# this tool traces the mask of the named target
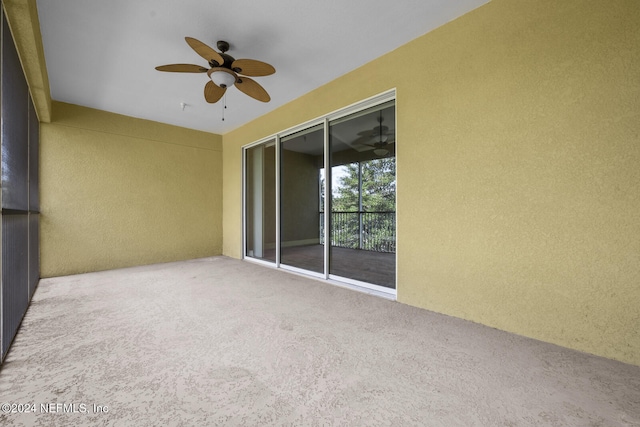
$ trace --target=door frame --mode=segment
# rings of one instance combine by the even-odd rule
[[[396,279],[395,288],[391,289],[382,286],[330,274],[329,269],[330,245],[330,226],[327,226],[327,212],[331,212],[331,197],[327,197],[328,191],[325,183],[325,217],[324,238],[324,273],[318,273],[287,265],[281,263],[280,257],[281,237],[281,208],[280,204],[281,196],[281,143],[280,139],[312,127],[322,124],[324,133],[324,156],[325,182],[330,182],[331,176],[331,167],[326,164],[330,158],[329,129],[330,122],[376,106],[392,101],[396,102],[396,122],[393,126],[396,130],[396,160],[397,158],[397,109],[396,92],[395,88],[305,122],[277,132],[241,147],[242,153],[242,230],[241,235],[242,259],[248,261],[323,280],[329,283],[394,300],[397,298],[398,274],[397,249],[395,256]],[[247,256],[247,240],[246,231],[247,223],[246,210],[247,184],[246,180],[247,156],[247,150],[275,140],[276,153],[275,158],[276,177],[275,181],[276,213],[276,263]],[[398,215],[396,214],[395,225],[397,230]],[[398,170],[396,166],[396,183],[398,180]],[[396,233],[396,248],[397,246],[397,232]],[[396,199],[396,211],[397,213],[397,197]]]

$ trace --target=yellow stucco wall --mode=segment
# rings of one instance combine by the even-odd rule
[[[241,146],[292,126],[392,88],[397,89],[398,257],[398,301],[466,319],[549,342],[640,365],[640,80],[640,2],[633,0],[542,0],[533,2],[494,0],[488,4],[224,136],[224,254],[239,258],[241,251]]]
[[[222,155],[221,136],[119,115],[68,104],[53,102],[53,122],[41,124],[40,164],[41,223],[41,275],[47,277],[137,265],[219,255],[222,249]]]

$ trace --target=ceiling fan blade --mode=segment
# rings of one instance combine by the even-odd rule
[[[225,62],[222,56],[212,48],[203,43],[196,39],[189,37],[185,37],[186,41],[193,50],[209,62],[214,61],[221,65]]]
[[[208,69],[198,65],[190,64],[170,64],[168,65],[158,66],[154,68],[159,71],[172,72],[200,73],[208,72]]]
[[[373,147],[373,145],[368,142],[372,142],[372,138],[368,136],[362,136],[350,142],[350,145],[369,146]]]
[[[264,88],[259,84],[255,81],[247,77],[241,76],[243,77],[239,77],[235,84],[238,89],[247,95],[257,100],[264,102],[269,102],[271,98]]]
[[[226,88],[222,88],[213,83],[213,81],[209,81],[205,86],[204,92],[205,100],[209,103],[214,103],[221,99],[225,92],[226,92]]]
[[[250,59],[238,59],[231,64],[231,68],[236,72],[248,76],[265,76],[270,75],[275,73],[275,68],[269,64],[264,62],[259,61]]]
[[[378,135],[379,133],[386,134],[390,133],[390,129],[386,126],[382,126],[382,127],[377,126],[372,129],[359,132],[358,131],[358,135],[363,136],[371,135],[370,136]],[[395,130],[391,130],[392,133]]]
[[[395,143],[395,135],[384,135],[388,138],[382,142],[376,142],[375,136],[362,136],[358,138],[351,142],[351,145],[364,146],[375,148],[381,148]]]

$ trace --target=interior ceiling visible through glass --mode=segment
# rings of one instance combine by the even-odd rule
[[[348,116],[348,120],[340,119],[330,122],[332,129],[331,135],[332,139],[333,153],[350,149],[354,149],[359,152],[372,150],[375,148],[364,144],[374,144],[369,138],[373,136],[382,118],[383,131],[388,137],[388,143],[392,145],[395,141],[395,108],[393,104],[386,103],[362,111],[356,114]],[[315,126],[308,129],[283,138],[283,141],[298,139],[306,143],[291,144],[289,149],[302,153],[314,155],[323,155],[324,133],[315,131]]]

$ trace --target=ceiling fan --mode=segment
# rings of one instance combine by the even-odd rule
[[[184,37],[188,45],[197,53],[207,61],[210,68],[192,64],[171,64],[154,67],[157,71],[192,73],[206,73],[211,80],[205,85],[204,92],[205,100],[210,103],[214,103],[221,99],[228,87],[235,85],[240,91],[257,100],[264,102],[269,102],[271,98],[264,88],[254,80],[246,76],[258,77],[270,75],[275,73],[275,68],[267,63],[251,59],[236,59],[226,53],[231,45],[225,41],[217,41],[217,47],[221,52],[217,52],[212,48],[198,40],[190,37]]]
[[[377,127],[376,125],[373,129],[364,131],[357,133],[360,137],[353,142],[355,145],[371,147],[376,155],[380,156],[384,156],[388,155],[390,151],[389,149],[391,144],[395,143],[395,133],[393,130],[389,130],[388,126],[383,125],[384,119],[382,115],[382,109],[380,112],[379,117],[375,119],[379,122]]]

